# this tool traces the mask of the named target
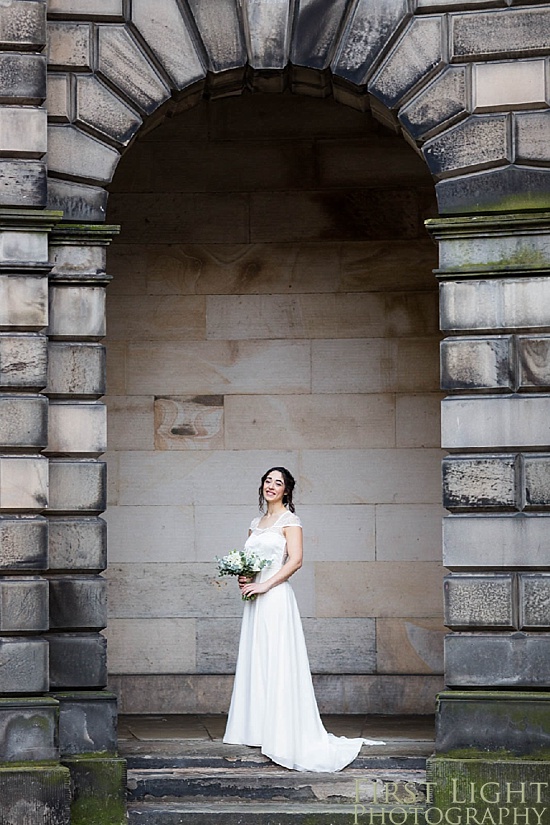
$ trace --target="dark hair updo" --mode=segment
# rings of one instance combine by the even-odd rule
[[[293,492],[295,485],[295,480],[289,470],[284,467],[272,467],[262,476],[259,491],[259,508],[262,512],[266,501],[263,494],[263,486],[266,479],[273,471],[278,471],[282,476],[284,481],[285,487],[282,503],[293,513],[296,511],[293,503]]]

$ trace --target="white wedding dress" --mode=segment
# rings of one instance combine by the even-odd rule
[[[363,744],[385,744],[377,740],[355,739],[334,736],[326,731],[320,718],[314,693],[304,635],[295,597],[291,586],[287,580],[251,601],[245,601],[236,672],[224,743],[256,746],[273,761],[287,768],[303,771],[335,772],[342,769],[356,758]],[[262,558],[268,558],[273,562],[257,574],[257,581],[265,581],[280,569],[286,559],[286,541],[283,531],[285,527],[301,527],[301,522],[295,514],[285,511],[271,527],[258,528],[259,518],[253,520],[245,547],[254,551]]]

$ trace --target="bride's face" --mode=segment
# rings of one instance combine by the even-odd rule
[[[285,483],[282,474],[278,471],[274,471],[268,475],[263,484],[263,491],[264,499],[269,503],[277,503],[283,500],[285,489]]]

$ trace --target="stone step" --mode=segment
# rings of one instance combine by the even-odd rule
[[[379,806],[365,807],[352,804],[326,804],[266,802],[262,803],[248,802],[244,803],[226,802],[207,804],[172,802],[159,803],[154,802],[130,803],[128,811],[128,825],[219,825],[425,825],[422,805],[414,806],[403,806],[398,809]]]

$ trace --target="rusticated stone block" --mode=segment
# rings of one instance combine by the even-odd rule
[[[49,577],[50,599],[50,629],[55,630],[63,629],[70,630],[96,630],[103,629],[107,623],[107,598],[106,581],[98,576],[86,576],[62,575]]]
[[[49,122],[69,122],[71,118],[71,105],[69,85],[69,81],[70,75],[57,72],[49,72],[47,78],[47,99],[46,103],[48,112],[48,118]]]
[[[518,509],[516,478],[518,474],[516,455],[485,456],[487,455],[473,457],[447,457],[442,461],[443,484],[443,505],[450,510],[472,510],[476,509],[493,510],[513,510]]]
[[[431,84],[414,97],[412,101],[400,110],[399,119],[411,136],[418,139],[450,120],[466,112],[466,67],[450,67],[446,68]]]
[[[49,518],[49,569],[57,571],[80,571],[99,572],[105,569],[107,564],[106,547],[106,524],[101,518]]]
[[[69,768],[74,795],[71,807],[71,825],[90,825],[90,811],[93,812],[94,821],[108,825],[122,825],[127,821],[126,804],[126,763],[125,759],[112,757],[105,758],[71,757],[63,759],[63,764]]]
[[[96,17],[103,19],[111,17],[118,18],[123,18],[122,6],[123,0],[94,0],[93,7],[90,7],[89,0],[49,0],[48,5],[48,14],[51,16],[59,15],[65,18],[83,16],[87,18]]]
[[[548,147],[550,136],[550,112],[531,112],[517,113],[514,118],[516,147],[516,155],[518,162],[544,161],[548,159],[549,151]],[[517,66],[524,65],[518,61]]]
[[[107,183],[111,181],[113,175],[120,156],[117,150],[86,134],[76,127],[64,125],[53,125],[48,128],[48,166],[49,170],[77,178],[81,178],[102,183]]]
[[[448,635],[445,640],[446,683],[449,687],[494,688],[514,687],[539,688],[547,687],[550,680],[550,634],[542,634],[530,635],[523,632],[492,634],[478,632],[474,634],[461,633]]]
[[[402,97],[422,79],[429,75],[442,61],[442,18],[438,16],[414,18],[373,77],[368,87],[370,92],[389,108],[394,107]]]
[[[48,502],[48,460],[42,456],[1,456],[0,461],[0,510],[17,512],[40,511],[46,507]]]
[[[93,76],[86,75],[78,77],[76,81],[77,87],[76,119],[79,124],[92,127],[118,143],[122,145],[126,145],[142,123],[142,119],[99,81]]]
[[[550,456],[546,455],[524,455],[525,510],[535,509],[537,510],[550,508]]]
[[[498,10],[489,12],[472,14],[459,14],[450,16],[453,56],[459,60],[472,57],[495,59],[497,57],[510,58],[516,55],[526,57],[532,54],[546,54],[549,46],[548,31],[548,9],[539,9],[526,8],[521,10]]]
[[[514,387],[514,371],[511,348],[512,340],[510,336],[494,336],[486,338],[449,338],[441,342],[441,388],[447,390],[473,390],[512,391]]]
[[[547,515],[481,515],[471,516],[459,515],[447,517],[443,521],[443,565],[452,570],[470,569],[475,570],[507,568],[521,568],[548,569],[550,565],[550,521]]]
[[[100,403],[75,403],[52,401],[49,407],[47,454],[65,454],[98,455],[106,451],[106,407]]]
[[[550,395],[490,396],[472,398],[447,398],[442,401],[441,418],[442,447],[450,449],[482,448],[501,449],[532,447],[544,447],[550,444]]]
[[[46,4],[40,0],[35,1],[29,0],[4,0],[2,7],[2,14],[0,18],[0,42],[5,48],[37,50],[46,43]]]
[[[325,0],[320,4],[312,0],[305,0],[300,4],[294,27],[290,58],[291,62],[294,66],[305,66],[321,70],[327,68],[330,62],[335,42],[337,41],[339,30],[346,6],[345,0]]]
[[[550,745],[550,731],[549,694],[541,692],[516,692],[499,690],[490,692],[477,691],[443,691],[438,695],[436,714],[436,753],[443,753],[470,748],[494,753],[501,751],[521,756],[547,749]]]
[[[146,57],[126,30],[120,27],[102,26],[99,30],[99,73],[124,92],[137,108],[148,115],[170,96],[170,92]]]
[[[42,638],[24,637],[0,637],[0,661],[9,663],[9,667],[0,667],[0,694],[30,694],[47,692],[49,688],[48,673],[48,643]]]
[[[535,108],[545,106],[546,101],[545,86],[545,60],[521,61],[513,61],[473,64],[473,79],[474,111],[483,111],[512,110],[518,108]]]
[[[58,634],[50,633],[47,637],[49,648],[50,674],[50,687],[55,690],[90,688],[104,688],[107,683],[107,675],[106,640],[102,635],[94,633],[62,633]]]
[[[47,113],[45,109],[29,107],[12,107],[4,106],[1,111],[0,126],[0,155],[40,159],[47,150]]]
[[[505,167],[445,180],[436,183],[436,193],[440,213],[449,215],[468,213],[473,215],[505,211],[516,207],[521,210],[547,208],[548,204],[548,192],[550,188],[550,170],[539,168],[517,167],[511,164]]]
[[[240,21],[236,5],[230,0],[219,0],[212,4],[206,4],[199,0],[190,0],[189,4],[211,62],[213,71],[217,73],[245,65],[247,59],[246,50],[243,40]]]
[[[75,461],[60,459],[50,459],[49,468],[49,496],[48,513],[57,514],[86,511],[92,513],[100,513],[106,509],[106,463],[91,460]]]
[[[106,691],[97,691],[91,692],[80,691],[74,692],[53,693],[51,697],[59,702],[59,748],[61,756],[70,756],[88,753],[102,753],[116,755],[117,745],[117,699],[115,695]]]
[[[0,192],[0,206],[24,206],[38,208],[46,207],[47,193],[47,183],[46,166],[43,161],[23,160],[2,160],[0,162],[0,176],[2,180],[2,186]]]
[[[256,69],[283,69],[288,61],[288,34],[290,9],[286,0],[274,0],[269,7],[254,0],[245,0],[244,7],[244,13],[250,40],[249,51],[249,62]]]
[[[518,383],[521,388],[550,388],[550,336],[519,336],[517,340],[518,364]]]
[[[45,328],[47,324],[48,292],[48,278],[0,275],[0,329],[33,329],[40,330]]]
[[[97,397],[105,394],[105,346],[91,343],[51,342],[49,348],[47,394],[53,398],[59,398],[75,396],[86,397]]]
[[[5,824],[17,823],[17,825],[71,825],[70,809],[71,792],[70,783],[70,772],[66,767],[56,766],[36,766],[30,767],[15,766],[10,768],[4,767],[0,768],[0,796],[2,800],[2,814]]]
[[[2,762],[22,762],[42,760],[56,761],[59,757],[59,750],[57,744],[57,728],[58,702],[51,698],[0,698],[0,758]]]
[[[520,628],[525,629],[550,629],[550,574],[520,574],[519,579],[520,601]]]
[[[548,327],[550,323],[550,279],[544,277],[532,278],[526,277],[522,279],[513,278],[459,281],[451,281],[441,284],[440,293],[441,301],[440,306],[441,328],[446,331],[458,330],[487,331],[509,330],[535,327]],[[522,253],[518,247],[515,256],[519,265]],[[496,256],[500,257],[498,251],[494,249]]]
[[[0,395],[0,446],[10,449],[32,449],[44,447],[47,442],[47,425],[48,401],[44,396]]]
[[[488,165],[504,164],[509,156],[507,115],[497,116],[473,116],[426,143],[423,150],[424,156],[432,174],[439,176],[455,170]]]
[[[445,611],[445,625],[453,629],[466,629],[476,627],[498,629],[513,629],[518,626],[513,593],[513,575],[492,574],[484,576],[480,575],[454,575],[446,577],[444,583]]]
[[[18,53],[1,53],[0,58],[0,103],[16,103],[30,105],[40,105],[46,97],[46,58],[41,55]]]
[[[50,179],[48,183],[48,209],[64,209],[64,220],[78,222],[84,221],[98,223],[105,221],[107,198],[107,191],[103,188],[54,179]]]
[[[46,519],[39,516],[0,516],[0,571],[36,571],[48,569],[48,532]]]
[[[31,389],[40,390],[46,386],[47,379],[48,343],[45,335],[29,333],[9,334],[1,333],[0,338],[0,388],[5,389]]]
[[[48,26],[48,61],[49,65],[71,69],[77,68],[84,69],[91,67],[91,27],[89,23],[58,22],[50,22]]]
[[[70,338],[70,339],[87,338],[95,339],[104,337],[106,333],[105,322],[105,289],[101,287],[77,286],[53,286],[50,290],[50,324],[49,329],[50,335],[57,339]]]
[[[48,581],[37,576],[21,577],[0,577],[0,633],[39,633],[48,629]]]

